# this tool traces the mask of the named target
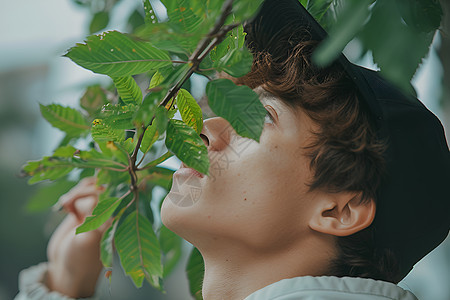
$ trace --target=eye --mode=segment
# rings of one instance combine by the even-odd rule
[[[266,113],[264,122],[269,124],[273,124],[274,122],[273,116],[271,115],[269,111],[266,112],[268,113]]]

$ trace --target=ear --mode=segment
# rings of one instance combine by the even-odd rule
[[[315,210],[309,222],[309,227],[315,231],[336,236],[349,236],[368,227],[373,221],[376,209],[375,203],[372,199],[369,201],[364,203],[360,203],[360,194],[348,193],[338,193],[334,194],[325,194],[321,199],[317,199]]]

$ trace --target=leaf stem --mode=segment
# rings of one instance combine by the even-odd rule
[[[165,154],[149,163],[145,166],[141,168],[137,168],[137,171],[140,171],[152,168],[161,163],[172,156],[172,152],[171,154],[168,150]]]

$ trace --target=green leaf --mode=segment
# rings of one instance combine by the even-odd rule
[[[110,142],[110,144],[104,142],[100,142],[99,145],[103,152],[99,152],[94,149],[87,151],[80,151],[74,156],[79,158],[78,162],[85,164],[87,166],[89,165],[101,168],[102,167],[111,167],[122,168],[125,166],[111,159],[114,155],[113,151],[118,151],[118,149],[115,149],[116,146]],[[128,163],[128,159],[125,159],[125,162]]]
[[[150,168],[154,167],[163,162],[169,158],[173,156],[173,154],[168,151],[163,155],[147,164],[142,168]]]
[[[221,43],[212,49],[210,53],[210,57],[212,61],[217,61],[221,59],[224,55],[228,53],[233,45],[234,44],[232,39],[230,35],[228,37],[224,39]]]
[[[108,101],[104,90],[98,85],[94,85],[87,88],[83,96],[81,97],[80,102],[80,106],[88,113],[90,117],[94,117],[96,113],[98,113],[102,106],[109,102]]]
[[[153,8],[150,1],[148,0],[144,0],[143,3],[144,4],[145,20],[144,18],[146,24],[156,23],[158,20],[156,16]]]
[[[380,67],[381,73],[384,77],[408,93],[415,93],[410,82],[422,60],[427,55],[433,36],[433,32],[429,33],[419,33],[405,24],[395,1],[377,1],[372,10],[372,17],[359,35],[364,47],[372,52],[375,63]]]
[[[142,171],[143,175],[142,179],[155,185],[161,186],[167,190],[169,190],[171,186],[172,180],[173,175],[174,171],[166,168],[156,166],[149,169]]]
[[[434,31],[439,28],[443,12],[439,1],[434,0],[397,0],[396,2],[399,10],[404,21],[413,31],[427,33]]]
[[[126,184],[126,185],[130,184],[130,176],[128,172],[118,172],[105,169],[101,169],[98,171],[97,178],[97,185],[101,185],[105,184],[111,186],[116,186],[122,184]]]
[[[201,108],[193,97],[188,91],[184,89],[180,89],[180,90],[176,98],[176,102],[180,112],[182,119],[185,123],[191,127],[192,127],[199,135],[201,131],[203,126],[203,120]]]
[[[32,176],[27,183],[31,184],[36,183],[40,181],[47,180],[55,180],[60,178],[66,175],[74,169],[73,165],[64,158],[49,157],[45,157],[41,160],[37,161],[29,161],[22,169],[22,171],[25,175]]]
[[[307,9],[310,14],[319,22],[330,7],[333,0],[309,0],[306,7],[305,5],[303,6],[307,8]],[[302,4],[304,4],[303,1]]]
[[[165,51],[153,47],[150,43],[138,40],[128,35],[115,31],[111,31],[97,35],[89,36],[85,44],[78,44],[69,50],[65,56],[69,58],[79,65],[96,73],[105,74],[114,77],[123,77],[142,73],[160,68],[171,64],[171,59]]]
[[[173,86],[174,82],[178,82],[186,73],[190,67],[190,65],[188,64],[179,64],[177,65],[168,67],[160,69],[159,71],[164,79],[163,80],[160,84],[161,86],[168,87]]]
[[[146,95],[142,104],[135,113],[133,117],[133,121],[137,129],[143,126],[148,126],[152,121],[160,102],[164,97],[167,93],[167,89],[161,89],[163,90],[153,91]]]
[[[113,128],[109,125],[104,122],[104,120],[100,119],[96,119],[92,122],[92,126],[91,131],[92,137],[96,142],[107,141],[119,142],[124,140],[124,131],[120,129],[115,129]]]
[[[167,277],[173,270],[175,268],[181,257],[182,251],[182,239],[177,235],[164,226],[162,226],[159,233],[159,240],[163,254],[164,267],[163,278]]]
[[[166,6],[169,19],[169,23],[174,30],[181,33],[193,33],[198,29],[202,22],[202,18],[198,17],[192,10],[188,1],[184,0],[162,0],[163,4]]]
[[[327,66],[333,62],[341,53],[350,40],[352,40],[355,36],[363,27],[370,13],[369,7],[372,0],[360,0],[356,1],[349,1],[333,27],[329,33],[329,37],[324,40],[317,48],[313,55],[313,61],[320,66]]]
[[[89,130],[89,126],[81,113],[75,109],[69,107],[65,107],[57,104],[53,104],[46,106],[40,104],[40,110],[42,115],[52,126],[57,128],[65,132],[68,136],[75,137],[81,135]]]
[[[114,236],[117,226],[118,222],[116,221],[103,233],[100,245],[100,258],[104,267],[107,268],[112,268],[113,258],[113,244]]]
[[[205,269],[203,259],[199,251],[195,247],[191,252],[186,269],[187,275],[189,282],[190,292],[193,297],[197,300],[202,300],[202,287]]]
[[[92,212],[92,216],[88,216],[85,220],[83,224],[76,228],[76,234],[93,230],[98,228],[106,222],[112,215],[116,209],[119,205],[122,199],[115,197],[110,197],[104,193],[100,195],[99,200],[97,205]]]
[[[109,21],[109,12],[105,11],[102,11],[95,13],[93,16],[89,26],[89,33],[91,34],[99,31],[103,29],[108,25]]]
[[[149,89],[152,89],[161,84],[164,80],[164,78],[162,74],[158,71],[152,76],[149,87]]]
[[[67,157],[65,158],[73,157],[77,149],[70,145],[66,145],[58,148],[54,151],[53,156],[60,157]]]
[[[199,135],[190,127],[181,121],[172,119],[169,122],[167,130],[167,136],[165,141],[166,147],[189,167],[193,168],[203,174],[208,174],[209,166],[210,163],[207,149]]]
[[[159,134],[157,131],[156,125],[151,125],[147,127],[143,138],[141,143],[140,150],[144,153],[148,152],[153,144],[155,143],[159,136]]]
[[[196,36],[189,35],[189,39],[186,32],[185,34],[176,32],[171,28],[167,22],[163,23],[149,24],[139,29],[136,33],[137,36],[144,39],[150,40],[156,48],[166,50],[171,52],[176,53],[182,54],[187,56],[191,54],[195,48],[202,35],[194,35]]]
[[[103,107],[99,119],[101,119],[104,124],[109,126],[114,129],[129,129],[134,128],[133,117],[136,111],[137,106],[133,104],[123,105],[113,105],[109,103]]]
[[[137,287],[141,287],[145,278],[153,285],[158,288],[162,288],[159,285],[159,279],[162,275],[161,255],[159,243],[157,238],[148,219],[134,211],[120,224],[116,232],[114,240],[123,267],[127,275],[129,275]]]
[[[130,154],[132,154],[136,146],[137,142],[132,138],[129,138],[124,141],[119,143],[119,145],[122,149],[120,150],[123,150]]]
[[[234,77],[239,77],[243,76],[248,73],[251,69],[253,62],[253,55],[249,52],[247,48],[237,48],[230,51],[221,59],[220,59],[216,65],[217,70],[222,70]]]
[[[140,88],[137,84],[135,80],[130,75],[125,77],[114,77],[112,78],[115,85],[118,93],[124,103],[129,104],[140,104],[142,101],[142,92]]]
[[[105,164],[110,163],[112,161],[119,165],[113,166],[109,166],[122,169],[129,163],[127,151],[121,145],[126,141],[116,141],[116,142],[109,140],[97,140],[98,147],[101,149],[101,153],[97,152],[102,156],[100,158],[92,159],[85,159],[89,162],[93,162],[97,164],[97,159],[100,165],[103,160]],[[122,163],[122,164],[116,162],[116,160]],[[84,154],[83,152],[80,154]],[[102,165],[99,167],[103,167]]]
[[[40,212],[46,210],[57,202],[60,196],[69,191],[73,187],[75,186],[77,182],[65,180],[59,180],[52,183],[44,185],[40,185],[38,190],[34,194],[28,201],[25,208],[29,212]]]
[[[264,119],[266,114],[266,110],[261,103],[257,94],[247,86],[237,86],[231,81],[227,79],[217,79],[209,82],[206,87],[206,93],[208,97],[210,107],[215,114],[224,118],[227,120],[239,135],[259,141],[264,125]]]

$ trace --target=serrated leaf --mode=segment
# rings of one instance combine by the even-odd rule
[[[198,17],[192,10],[188,1],[184,0],[162,0],[163,4],[166,6],[169,19],[169,25],[177,31],[185,34],[194,32],[198,29],[202,22],[202,18]]]
[[[92,18],[89,27],[89,33],[91,34],[99,31],[103,29],[108,25],[109,21],[109,12],[105,11],[102,11],[95,13]]]
[[[150,1],[148,0],[143,0],[145,16],[145,23],[150,24],[155,23],[158,21],[153,8]]]
[[[189,283],[190,292],[193,297],[197,300],[202,300],[202,287],[205,269],[203,259],[199,251],[195,247],[191,253],[187,265],[186,270]]]
[[[126,104],[140,104],[142,101],[142,92],[140,88],[137,84],[135,80],[130,75],[125,77],[114,77],[112,78],[115,85],[118,93],[122,100]]]
[[[161,84],[164,80],[164,78],[162,74],[158,71],[152,76],[149,87],[149,89],[152,89]]]
[[[328,66],[340,55],[344,48],[355,36],[362,28],[367,19],[370,14],[370,10],[369,8],[371,0],[361,0],[359,1],[349,2],[347,6],[345,6],[343,11],[338,20],[331,30],[329,37],[327,38],[318,46],[313,55],[313,61],[320,66]]]
[[[99,200],[97,205],[92,212],[92,216],[88,216],[85,220],[82,225],[78,226],[76,230],[76,234],[89,231],[94,230],[98,228],[106,222],[112,215],[121,202],[121,198],[114,197],[110,197],[104,193],[100,195]]]
[[[237,48],[230,51],[221,59],[216,63],[216,67],[218,70],[222,70],[234,77],[239,77],[243,76],[248,73],[251,69],[253,62],[253,55],[249,52],[247,48]]]
[[[203,174],[208,174],[209,166],[210,164],[207,149],[199,135],[189,126],[181,121],[173,119],[169,121],[165,143],[167,148],[173,153],[189,167],[193,168]]]
[[[176,98],[176,102],[181,116],[183,121],[188,125],[192,127],[198,134],[200,134],[203,126],[203,122],[202,111],[200,107],[196,101],[193,97],[188,91],[184,89],[180,89],[180,90]]]
[[[124,131],[120,129],[115,129],[111,126],[105,123],[104,120],[100,119],[95,119],[92,123],[91,134],[93,139],[98,142],[104,141],[108,141],[119,142],[124,140]]]
[[[85,44],[78,44],[69,50],[65,56],[69,58],[79,65],[96,73],[108,75],[112,77],[120,77],[138,74],[157,69],[171,64],[171,59],[165,51],[156,48],[149,43],[138,40],[128,35],[115,31],[111,31],[97,35],[89,36]]]
[[[121,263],[127,275],[131,277],[136,287],[141,287],[145,278],[153,285],[158,288],[162,288],[159,285],[159,279],[162,275],[161,255],[159,243],[157,238],[148,219],[135,211],[128,215],[125,219],[118,227],[114,239]]]
[[[32,161],[28,162],[22,169],[25,174],[32,177],[28,180],[28,183],[31,184],[39,182],[45,180],[55,180],[60,178],[66,175],[74,169],[74,168],[70,163],[65,160],[51,157],[45,157],[39,161]]]
[[[40,212],[45,210],[49,208],[57,202],[60,196],[69,191],[73,187],[77,184],[77,182],[65,180],[59,180],[50,184],[44,185],[40,185],[39,188],[28,201],[25,208],[29,212]]]
[[[389,1],[377,1],[372,9],[372,14],[371,18],[359,35],[364,47],[372,52],[374,61],[380,68],[380,71],[383,76],[407,93],[415,93],[410,82],[422,60],[427,54],[433,38],[433,33],[418,33],[410,27],[405,24],[395,2]]]
[[[182,251],[182,239],[177,235],[164,226],[162,226],[159,233],[159,239],[161,247],[163,254],[164,267],[163,276],[164,278],[168,276],[173,270],[175,268],[181,257]]]
[[[261,103],[257,94],[247,86],[237,86],[231,81],[227,79],[217,79],[209,82],[206,87],[206,93],[208,97],[210,106],[213,112],[217,115],[225,118],[239,135],[259,141],[264,125],[264,119],[266,114],[266,110]]]
[[[117,104],[117,105],[108,104],[103,107],[98,120],[114,129],[130,129],[134,128],[133,117],[137,109],[137,106],[133,104],[121,105]],[[95,122],[96,125],[99,122]]]
[[[40,110],[42,115],[52,126],[57,128],[63,131],[68,135],[72,137],[78,136],[86,132],[89,130],[89,126],[87,122],[81,113],[75,109],[69,107],[65,107],[58,104],[52,104],[45,106],[40,103]]]

